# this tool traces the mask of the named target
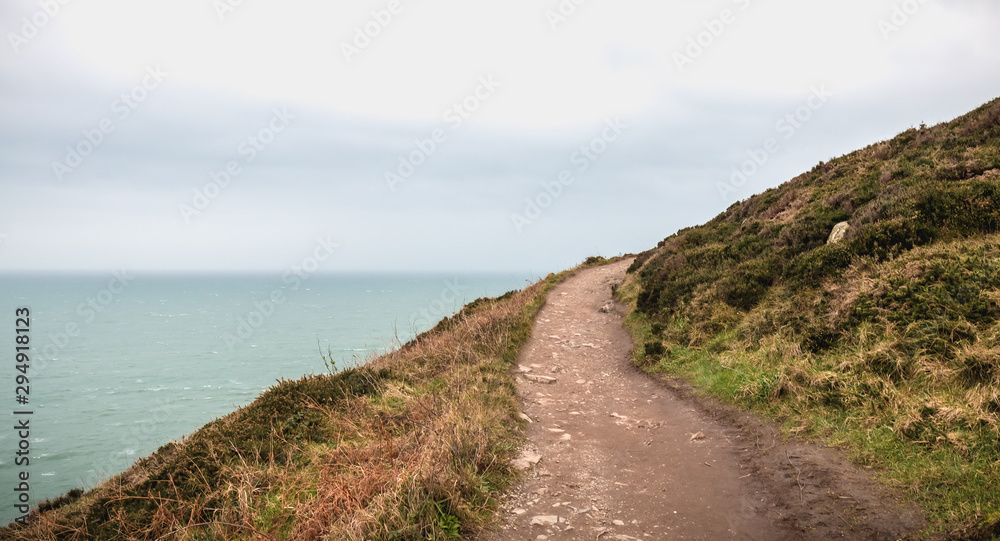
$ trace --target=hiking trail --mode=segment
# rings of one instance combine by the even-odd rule
[[[873,480],[872,473],[847,462],[838,451],[803,441],[783,441],[777,428],[751,415],[698,396],[682,384],[644,374],[631,364],[632,338],[622,326],[623,308],[611,299],[611,285],[621,282],[631,261],[583,270],[553,289],[535,321],[533,336],[523,350],[514,370],[526,417],[531,420],[526,429],[527,443],[515,466],[526,471],[522,482],[512,490],[502,505],[499,530],[482,537],[484,541],[699,539],[709,540],[896,539],[925,525],[919,510],[898,506],[897,499]]]

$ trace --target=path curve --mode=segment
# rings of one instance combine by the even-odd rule
[[[554,288],[536,319],[533,336],[521,353],[516,377],[526,416],[532,421],[525,430],[528,442],[516,466],[527,470],[523,481],[503,504],[500,530],[484,537],[491,541],[562,540],[705,539],[773,540],[830,538],[853,539],[893,539],[921,524],[918,512],[877,507],[884,501],[867,474],[856,470],[829,450],[806,444],[784,444],[774,437],[773,427],[762,448],[760,435],[766,425],[732,412],[713,411],[630,365],[632,340],[622,326],[622,308],[611,301],[611,286],[622,281],[630,260],[582,271]],[[826,514],[814,512],[818,501],[832,505]],[[884,513],[895,514],[897,519],[878,523]]]

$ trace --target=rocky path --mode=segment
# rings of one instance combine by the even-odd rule
[[[752,540],[813,539],[894,539],[921,524],[918,512],[892,509],[864,471],[858,471],[829,450],[801,443],[784,443],[774,437],[775,430],[743,414],[682,396],[676,389],[636,370],[630,363],[631,339],[621,325],[621,309],[611,302],[610,286],[622,280],[628,261],[581,272],[554,289],[536,321],[534,335],[522,353],[517,378],[528,424],[528,444],[516,466],[526,470],[525,479],[504,504],[501,530],[487,537],[490,541],[523,540],[743,539]]]

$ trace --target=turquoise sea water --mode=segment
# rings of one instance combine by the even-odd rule
[[[0,275],[0,414],[10,419],[9,428],[0,432],[0,522],[5,524],[20,514],[17,509],[19,474],[28,472],[31,503],[58,496],[76,487],[88,488],[128,467],[135,460],[225,414],[247,404],[280,378],[291,379],[327,370],[319,351],[330,352],[339,365],[405,341],[477,297],[494,296],[526,286],[528,275],[315,275],[304,281],[264,275],[155,275],[111,273],[104,275]],[[16,401],[15,309],[30,308],[31,363],[28,372],[30,392],[26,406]],[[15,464],[22,438],[12,427],[24,418],[30,421],[28,467]],[[14,416],[14,411],[32,411],[31,416]]]

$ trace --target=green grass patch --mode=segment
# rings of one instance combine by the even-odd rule
[[[843,446],[857,461],[877,468],[885,482],[900,488],[927,511],[934,531],[966,531],[969,525],[1000,525],[1000,409],[1000,99],[949,123],[908,130],[895,138],[819,165],[787,183],[735,204],[705,225],[680,230],[637,258],[616,295],[634,310],[626,322],[636,341],[636,363],[649,371],[674,375],[727,403],[759,412],[781,422],[787,431]],[[851,226],[841,243],[827,244],[830,230],[841,221]]]

